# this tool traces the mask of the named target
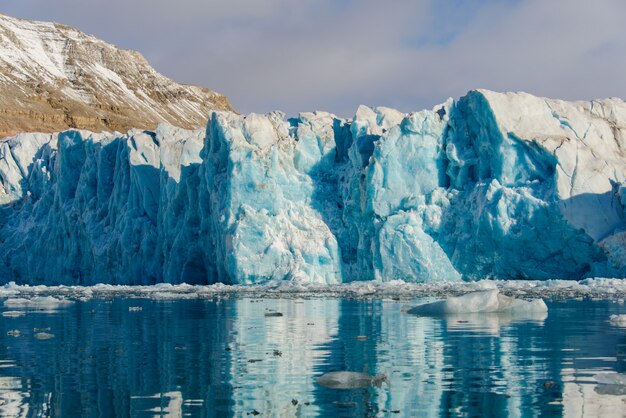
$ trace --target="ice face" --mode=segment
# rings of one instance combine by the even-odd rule
[[[249,284],[271,279],[287,279],[331,283],[340,282],[342,274],[337,239],[333,231],[333,217],[338,218],[337,178],[334,172],[336,148],[332,129],[334,118],[327,114],[307,114],[291,124],[279,114],[263,116],[253,114],[245,118],[238,115],[224,113],[214,115],[207,134],[206,157],[204,176],[209,191],[210,234],[215,244],[217,273],[220,281]]]
[[[625,276],[626,270],[624,203],[626,104],[618,99],[575,103],[539,98],[521,93],[503,94],[480,90],[427,110],[406,115],[392,109],[360,107],[351,121],[324,112],[304,113],[290,120],[280,113],[243,116],[226,112],[214,112],[205,131],[187,131],[161,124],[155,132],[134,130],[124,134],[93,133],[73,130],[50,135],[26,133],[0,142],[0,282],[86,284],[214,283],[253,284],[276,280],[328,284],[361,280],[423,282],[494,279],[577,279],[596,276]]]

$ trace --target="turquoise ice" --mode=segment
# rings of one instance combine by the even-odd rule
[[[323,283],[337,283],[361,280],[423,282],[493,279],[575,279],[626,275],[626,236],[624,178],[626,162],[626,103],[616,98],[582,103],[551,100],[520,93],[501,93],[479,90],[431,109],[405,115],[393,109],[360,107],[353,119],[343,119],[324,112],[303,113],[291,120],[278,112],[265,115],[218,112],[211,115],[206,131],[187,131],[161,124],[155,132],[99,133],[72,130],[54,134],[23,134],[0,141],[0,282],[43,284],[93,284],[210,283],[251,284],[277,280]]]

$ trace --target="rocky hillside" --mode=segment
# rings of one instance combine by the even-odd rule
[[[210,112],[214,110],[232,110],[226,97],[206,88],[179,84],[155,71],[140,53],[121,49],[65,25],[13,18],[0,14],[0,138],[27,131],[58,131],[70,128],[79,128],[94,131],[125,131],[131,128],[154,129],[160,121],[185,128],[199,128],[205,125]]]

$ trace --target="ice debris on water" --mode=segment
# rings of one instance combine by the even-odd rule
[[[419,297],[436,297],[441,298],[494,289],[499,289],[501,294],[525,299],[542,298],[599,298],[616,300],[626,298],[626,279],[593,278],[580,281],[560,280],[512,280],[504,281],[484,280],[472,282],[452,282],[410,283],[400,280],[384,282],[370,281],[360,281],[340,284],[300,283],[279,280],[256,285],[227,285],[219,283],[208,285],[191,285],[187,284],[142,286],[99,284],[91,286],[33,286],[11,283],[0,287],[0,304],[3,299],[10,304],[17,299],[20,305],[27,307],[30,303],[23,300],[33,300],[38,301],[37,297],[52,297],[66,306],[76,300],[87,300],[93,298],[109,300],[113,297],[143,298],[159,300],[176,299],[204,299],[243,296],[258,298],[298,298],[316,296],[348,298],[390,298],[394,300],[404,300]]]
[[[133,130],[125,134],[71,130],[54,134],[23,134],[0,141],[0,283],[16,279],[34,285],[115,283],[140,285],[162,282],[200,284],[220,283],[250,285],[287,280],[297,286],[305,283],[334,284],[365,280],[423,283],[484,279],[574,279],[626,276],[626,188],[626,150],[621,143],[626,134],[626,103],[619,99],[570,102],[540,98],[523,93],[498,93],[478,89],[457,100],[449,100],[431,110],[405,114],[392,109],[360,107],[353,118],[347,120],[325,112],[303,113],[289,120],[277,111],[266,115],[214,112],[205,130],[185,131],[162,124],[153,132]]]
[[[626,327],[626,314],[619,315],[615,315],[615,314],[610,316],[609,320],[612,325],[623,327]]]
[[[26,314],[22,311],[5,311],[1,313],[3,317],[15,318],[18,317],[23,316]]]
[[[452,315],[470,313],[503,313],[523,315],[530,313],[546,313],[548,309],[545,303],[542,299],[536,299],[528,301],[514,298],[501,294],[498,289],[475,292],[434,302],[422,304],[408,309],[406,313],[425,316]]]
[[[4,306],[8,308],[15,308],[45,310],[51,310],[65,307],[74,303],[73,301],[62,298],[58,298],[51,296],[36,296],[29,299],[25,298],[9,298],[4,301]]]

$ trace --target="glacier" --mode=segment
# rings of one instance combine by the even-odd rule
[[[0,283],[63,285],[184,283],[193,284],[256,284],[286,280],[297,283],[337,284],[361,280],[421,283],[489,279],[572,279],[626,276],[626,189],[626,104],[619,99],[570,102],[540,98],[524,93],[500,93],[477,89],[457,100],[450,100],[429,110],[406,114],[389,108],[360,106],[352,120],[322,112],[302,113],[295,119],[278,112],[246,115],[217,111],[212,114],[205,130],[189,131],[163,124],[155,130],[104,133],[70,130],[52,134],[26,133],[0,140]]]

